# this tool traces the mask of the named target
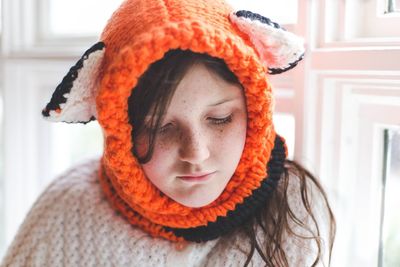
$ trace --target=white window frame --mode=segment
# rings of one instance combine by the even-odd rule
[[[88,48],[88,44],[95,42],[98,37],[94,36],[70,38],[43,38],[41,23],[45,23],[44,19],[39,20],[41,12],[47,11],[41,0],[3,0],[3,10],[2,45],[1,49],[3,57],[16,58],[69,58],[81,55],[84,50]]]
[[[400,38],[354,38],[346,32],[345,21],[339,19],[346,15],[345,4],[350,1],[313,0],[304,2],[299,11],[299,24],[295,31],[305,36],[308,41],[308,54],[303,65],[305,69],[301,80],[302,108],[303,120],[296,133],[296,141],[295,158],[300,159],[319,176],[326,187],[334,209],[338,225],[337,237],[333,253],[332,266],[377,266],[379,249],[380,202],[381,198],[380,184],[382,172],[382,149],[383,143],[382,132],[385,127],[394,127],[399,124],[398,115],[400,111],[400,61]],[[366,112],[365,105],[370,108],[372,112]],[[361,202],[367,197],[370,201]],[[328,4],[330,13],[326,12]],[[355,197],[355,193],[363,195]],[[386,108],[386,112],[379,111]]]
[[[389,15],[385,15],[379,12],[383,9],[382,0],[343,0],[339,1],[325,0],[317,1],[313,0],[308,3],[310,6],[310,12],[313,14],[311,18],[316,24],[313,25],[315,34],[314,35],[316,47],[330,49],[351,49],[355,48],[364,49],[368,48],[385,49],[390,46],[398,50],[400,39],[400,34],[395,34],[400,32],[399,27],[393,27],[393,25],[399,25],[400,21],[400,15],[395,14]],[[361,16],[368,16],[371,20],[371,24],[386,28],[386,36],[379,33],[376,29],[370,30],[363,36],[358,33],[358,28],[362,27],[357,25],[357,20]],[[379,37],[370,37],[372,36],[381,36]],[[356,21],[353,16],[357,17]],[[359,13],[366,13],[364,15]]]

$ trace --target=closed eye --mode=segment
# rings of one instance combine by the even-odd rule
[[[218,125],[226,124],[232,122],[232,114],[230,114],[230,115],[224,118],[209,118],[213,124]]]
[[[222,118],[208,118],[208,120],[210,120],[212,124],[217,125],[222,125],[227,124],[233,121],[232,120],[233,115],[231,113],[229,116]],[[161,134],[166,132],[174,124],[170,123],[168,123],[160,128],[159,127],[158,133],[160,133]]]

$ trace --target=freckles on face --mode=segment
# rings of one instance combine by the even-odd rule
[[[204,65],[199,64],[191,67],[178,86],[166,111],[165,116],[157,133],[151,160],[142,166],[147,178],[163,193],[180,204],[190,207],[199,207],[207,205],[217,198],[222,192],[234,173],[241,157],[245,143],[247,123],[247,114],[244,94],[240,85],[227,82],[207,69]],[[147,151],[139,137],[136,141],[137,151]],[[205,179],[187,179],[188,176],[201,176],[208,174]]]

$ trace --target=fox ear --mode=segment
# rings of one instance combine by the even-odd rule
[[[263,62],[268,69],[269,74],[279,74],[295,67],[300,60],[304,57],[304,42],[302,38],[284,29],[278,24],[270,20],[270,19],[249,11],[242,10],[230,14],[230,21],[237,26],[239,30],[247,35],[259,54]]]
[[[42,114],[45,119],[56,122],[81,123],[87,123],[96,119],[97,114],[96,111],[95,99],[97,94],[98,84],[98,76],[105,50],[105,44],[102,42],[98,42],[86,51],[73,67],[71,67],[69,71],[63,79],[61,83],[57,86],[52,96],[50,101],[42,111]]]

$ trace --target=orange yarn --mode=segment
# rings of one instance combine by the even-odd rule
[[[109,21],[101,37],[106,46],[106,51],[103,65],[101,85],[96,101],[98,114],[97,118],[104,131],[105,146],[100,173],[102,187],[113,206],[122,213],[133,224],[139,225],[152,234],[161,236],[174,241],[182,241],[182,239],[164,231],[160,225],[181,228],[187,228],[205,225],[216,220],[218,216],[224,216],[238,204],[243,202],[267,175],[266,167],[274,145],[275,135],[272,119],[272,94],[270,85],[267,80],[267,73],[254,48],[246,37],[230,23],[228,16],[232,9],[221,0],[177,0],[173,1],[153,0],[128,0],[115,12]],[[140,165],[131,152],[132,145],[131,132],[136,129],[128,123],[128,99],[140,76],[146,71],[150,64],[162,58],[167,51],[177,48],[188,49],[224,59],[230,70],[234,72],[245,89],[245,95],[247,100],[248,122],[246,141],[242,156],[234,174],[221,195],[213,203],[201,208],[190,208],[182,205],[161,194],[159,190],[147,179]]]

